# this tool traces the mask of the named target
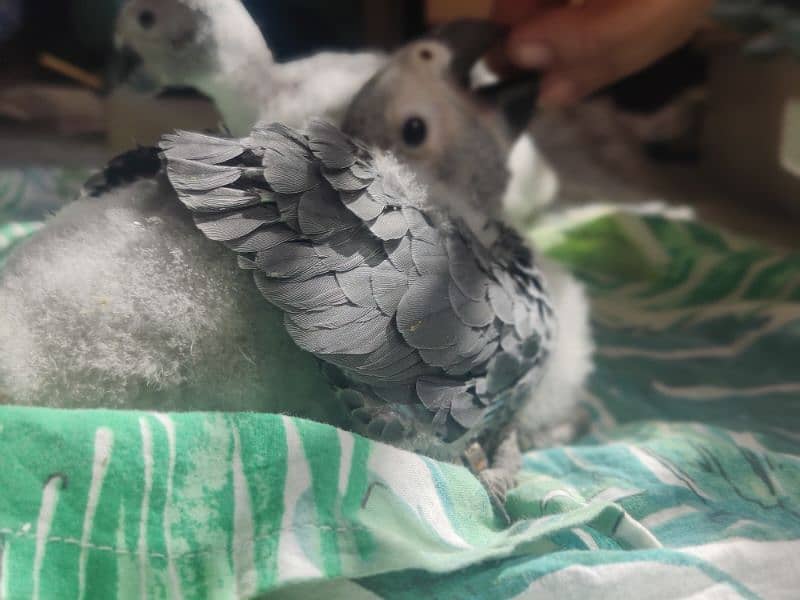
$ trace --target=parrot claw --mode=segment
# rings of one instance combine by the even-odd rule
[[[360,425],[365,434],[370,437],[386,443],[391,443],[396,442],[403,438],[406,433],[406,429],[401,418],[398,413],[391,409],[386,407],[379,407],[363,406],[353,411],[353,416]]]
[[[477,443],[470,446],[464,456],[466,464],[476,475],[488,494],[491,502],[498,513],[508,525],[513,523],[505,507],[508,492],[517,485],[517,474],[521,467],[521,453],[516,429],[512,428],[504,435],[494,454],[493,459],[490,464],[482,447]]]
[[[488,493],[492,505],[507,525],[511,525],[512,521],[505,507],[506,500],[508,492],[516,486],[516,475],[505,469],[490,468],[483,471],[477,476],[479,480]]]

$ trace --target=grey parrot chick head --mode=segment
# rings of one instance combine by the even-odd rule
[[[240,0],[126,0],[118,12],[114,40],[117,53],[112,75],[116,83],[126,83],[141,91],[147,92],[175,86],[194,87],[204,92],[214,78],[248,66],[248,60],[272,61],[272,56],[259,29]]]
[[[445,197],[457,195],[462,203],[465,197],[484,213],[499,214],[502,198],[510,176],[506,165],[510,151],[532,117],[538,90],[537,79],[531,76],[513,83],[477,88],[471,84],[471,73],[478,62],[505,34],[504,28],[488,22],[465,20],[452,23],[397,51],[386,66],[369,81],[351,103],[343,123],[344,131],[368,144],[390,151],[411,167],[423,183],[438,192],[430,196]]]

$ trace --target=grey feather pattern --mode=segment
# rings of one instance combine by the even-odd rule
[[[358,306],[367,307],[378,307],[371,285],[372,270],[367,267],[360,267],[348,271],[339,272],[335,274],[337,283],[350,302]]]
[[[181,190],[191,190],[197,192],[204,192],[225,187],[238,181],[243,173],[241,168],[220,166],[179,158],[167,158],[167,176],[179,194]]]
[[[244,147],[238,140],[221,138],[200,133],[185,131],[179,131],[174,134],[167,134],[162,137],[161,148],[168,159],[180,159],[204,162],[208,164],[220,164],[231,160],[241,155],[244,151]]]
[[[271,302],[286,312],[291,313],[314,310],[321,306],[335,306],[347,304],[348,300],[332,276],[325,276],[299,282],[287,282],[280,280],[267,278],[262,272],[256,272],[256,281],[261,293],[270,298]]]
[[[505,323],[510,324],[514,324],[514,303],[512,298],[501,285],[489,286],[488,293],[489,301],[497,316]]]
[[[408,232],[408,224],[401,211],[394,210],[382,212],[373,222],[369,224],[369,228],[374,235],[385,241],[395,240],[404,237]]]
[[[262,150],[268,148],[274,151],[279,151],[284,150],[294,152],[300,152],[307,156],[311,156],[307,138],[300,133],[280,123],[273,123],[268,126],[256,126],[245,143],[249,147],[254,148],[258,148]]]
[[[465,295],[458,286],[455,281],[450,281],[449,288],[449,299],[454,310],[461,320],[467,325],[471,327],[480,328],[486,327],[491,324],[496,316],[490,304],[485,297],[478,300],[474,300]]]
[[[537,381],[552,337],[554,321],[529,251],[518,237],[508,231],[490,249],[483,246],[462,221],[441,216],[419,205],[418,193],[395,174],[385,179],[369,151],[328,124],[315,121],[304,134],[277,124],[258,128],[247,138],[230,140],[181,133],[163,138],[167,174],[181,201],[194,214],[198,228],[210,238],[224,243],[240,254],[240,267],[253,271],[255,282],[264,297],[285,313],[284,325],[296,344],[331,366],[337,386],[347,386],[355,420],[364,423],[364,434],[412,435],[420,417],[446,442],[480,431],[499,415],[513,415],[516,401]],[[390,416],[379,407],[398,408]]]
[[[427,373],[430,368],[426,365],[422,364],[417,355],[410,354],[401,358],[393,357],[391,363],[381,366],[374,364],[370,364],[364,368],[360,368],[357,372],[366,374],[370,377],[380,381],[384,384],[407,384],[414,383],[418,377]]]
[[[361,191],[359,192],[342,194],[342,199],[346,207],[357,217],[363,221],[375,221],[385,208],[385,205],[378,203],[371,199],[367,192]]]
[[[320,184],[315,165],[299,153],[286,155],[274,152],[265,157],[264,178],[269,184],[271,189],[280,194],[296,194],[306,192]]]
[[[228,188],[217,188],[204,193],[199,193],[191,195],[186,195],[182,200],[187,207],[193,212],[201,213],[206,212],[214,213],[220,210],[240,208],[245,208],[262,203],[262,195],[252,190],[244,190]]]
[[[221,217],[216,214],[200,214],[196,216],[195,221],[198,228],[210,239],[216,241],[226,241],[241,238],[253,232],[264,224],[275,224],[279,218],[279,211],[274,206],[257,206],[250,208],[228,212]]]
[[[238,253],[254,253],[260,251],[267,250],[287,242],[300,241],[301,235],[284,226],[273,226],[271,227],[262,227],[250,234],[234,240],[226,242],[227,246]]]
[[[320,240],[347,229],[352,229],[361,225],[359,219],[344,209],[335,192],[329,188],[318,186],[306,192],[301,196],[298,206],[298,224],[301,232],[312,240]]]
[[[411,249],[411,240],[408,236],[398,240],[394,240],[384,243],[384,249],[391,264],[400,272],[409,273],[414,269],[413,259]]]
[[[266,249],[262,249],[256,254],[255,263],[268,277],[272,278],[302,281],[328,272],[323,260],[318,256],[314,248],[306,242],[289,242]]]
[[[408,291],[408,279],[405,274],[397,271],[393,269],[374,269],[371,278],[371,287],[376,303],[384,314],[394,316],[401,301]]]
[[[340,332],[322,329],[313,330],[301,328],[289,319],[285,321],[286,328],[292,338],[301,348],[318,356],[337,355],[366,355],[376,350],[380,345],[386,334],[386,329],[390,324],[390,319],[382,316],[356,326],[347,328],[348,335],[344,335]]]
[[[403,207],[402,212],[408,225],[412,238],[426,242],[430,244],[437,244],[441,238],[430,222],[421,211],[414,207]]]
[[[336,172],[325,170],[324,177],[331,186],[340,191],[348,193],[355,193],[363,191],[369,186],[370,182],[357,177],[348,170]]]
[[[303,329],[312,330],[340,330],[344,327],[356,323],[363,323],[371,321],[381,316],[379,312],[373,309],[346,305],[341,305],[322,310],[314,310],[297,313],[290,316],[292,322]]]
[[[347,137],[334,127],[315,127],[313,136],[308,139],[308,146],[311,151],[319,160],[325,168],[335,170],[347,170],[354,165],[357,159],[356,153],[357,148]]]

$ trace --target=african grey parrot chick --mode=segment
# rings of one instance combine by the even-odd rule
[[[346,114],[343,129],[349,134],[393,152],[413,168],[419,179],[429,186],[432,195],[470,222],[480,236],[497,234],[495,228],[480,232],[488,214],[497,219],[509,212],[507,188],[512,175],[505,165],[508,155],[520,151],[520,141],[527,140],[527,126],[533,112],[538,89],[535,79],[527,78],[500,84],[486,75],[479,80],[490,84],[476,90],[473,83],[476,62],[503,33],[503,29],[483,21],[458,21],[445,26],[433,35],[403,48],[362,88]],[[519,437],[524,449],[569,440],[553,438],[554,430],[578,433],[583,416],[578,406],[585,383],[593,369],[594,344],[589,319],[589,304],[583,287],[559,265],[540,257],[537,262],[545,271],[559,324],[558,337],[542,383],[520,415]]]
[[[216,102],[226,126],[234,135],[246,135],[258,121],[279,121],[291,126],[303,126],[311,116],[324,116],[337,123],[355,93],[387,60],[381,53],[323,52],[305,59],[276,63],[262,33],[240,0],[127,0],[121,7],[116,26],[115,39],[122,61],[120,77],[142,91],[155,91],[167,87],[193,87]]]
[[[475,89],[471,88],[471,73],[477,62],[504,34],[503,28],[484,21],[458,21],[442,27],[434,35],[398,50],[387,65],[376,74],[358,93],[345,115],[343,130],[351,136],[390,150],[413,169],[434,196],[450,203],[449,208],[466,215],[475,229],[489,217],[500,218],[503,212],[502,199],[511,177],[507,164],[512,149],[531,121],[538,93],[538,79],[533,74],[518,80]]]
[[[181,202],[193,213],[197,227],[210,239],[224,243],[239,255],[240,267],[251,271],[262,295],[283,313],[286,330],[297,345],[327,365],[341,405],[352,410],[351,429],[375,439],[446,460],[458,460],[477,444],[505,462],[480,471],[480,477],[500,507],[520,465],[514,421],[538,386],[548,360],[556,326],[553,311],[531,251],[518,235],[496,220],[485,217],[477,230],[461,218],[469,202],[455,203],[418,184],[413,173],[390,156],[374,152],[324,122],[315,122],[305,135],[279,125],[256,129],[247,139],[225,139],[183,132],[162,140],[168,178]]]

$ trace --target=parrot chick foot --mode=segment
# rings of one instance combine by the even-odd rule
[[[494,454],[492,461],[490,462],[480,444],[476,443],[469,447],[465,453],[465,461],[487,491],[492,504],[508,525],[512,523],[511,519],[505,507],[506,499],[509,491],[517,486],[517,476],[521,466],[522,458],[516,428],[511,428],[503,437]]]
[[[403,422],[399,414],[390,408],[383,406],[363,406],[355,410],[352,414],[362,432],[369,437],[387,443],[392,443],[397,442],[403,437],[406,432]]]

